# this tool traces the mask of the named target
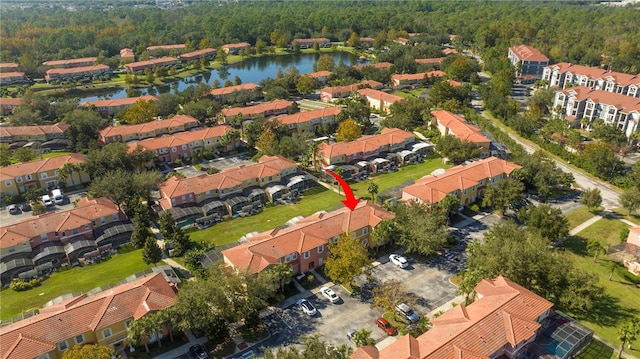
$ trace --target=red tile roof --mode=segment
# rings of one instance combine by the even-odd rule
[[[213,89],[210,92],[211,95],[216,96],[224,96],[239,91],[247,91],[252,90],[258,87],[259,87],[259,85],[252,83],[248,83],[244,84]]]
[[[180,55],[180,58],[184,58],[199,57],[206,55],[213,54],[217,52],[217,50],[212,48],[207,48],[195,51],[186,53]]]
[[[100,137],[101,141],[105,142],[105,138],[109,137],[120,136],[124,137],[133,134],[139,134],[153,132],[163,129],[169,129],[179,127],[186,127],[184,128],[194,127],[200,125],[200,122],[196,119],[188,115],[177,115],[169,119],[153,121],[134,125],[130,125],[110,126],[100,131]]]
[[[17,70],[19,66],[17,63],[0,63],[0,69],[4,69]]]
[[[61,66],[77,64],[77,63],[94,62],[94,64],[97,59],[97,57],[88,57],[84,58],[71,59],[63,60],[55,60],[43,62],[42,65],[47,66]]]
[[[431,111],[431,115],[436,118],[437,123],[449,129],[450,133],[454,135],[462,141],[477,143],[487,143],[491,142],[477,127],[467,122],[465,118],[447,111],[441,110]]]
[[[22,104],[22,98],[0,98],[0,106],[18,106]],[[1,126],[0,129],[2,128]]]
[[[295,43],[297,42],[306,43],[320,43],[329,42],[331,41],[327,38],[297,38],[299,39],[295,39],[291,42]]]
[[[359,89],[368,87],[376,89],[376,88],[380,88],[384,85],[379,82],[371,80],[366,80],[354,84],[342,86],[326,87],[321,90],[321,92],[329,94],[333,97],[338,97],[355,92]]]
[[[54,350],[57,344],[63,341],[71,339],[88,331],[98,332],[116,323],[131,319],[138,319],[148,313],[166,308],[174,304],[176,300],[176,293],[172,286],[165,280],[163,274],[158,273],[89,296],[85,295],[75,299],[67,305],[56,305],[52,308],[46,308],[45,312],[12,324],[0,327],[0,347],[3,348],[2,359],[30,359]]]
[[[223,115],[228,118],[233,117],[239,114],[243,114],[243,117],[248,116],[257,115],[271,111],[282,111],[286,109],[291,106],[293,102],[287,100],[279,99],[272,102],[252,106],[244,107],[240,107],[226,108],[221,110]]]
[[[640,74],[635,75],[617,72],[609,72],[600,68],[573,64],[571,63],[564,62],[546,66],[545,68],[553,69],[562,74],[569,72],[574,75],[585,76],[594,81],[599,79],[606,80],[609,76],[617,83],[622,86],[636,85],[640,85]]]
[[[326,158],[331,158],[343,155],[351,155],[363,152],[365,153],[369,152],[376,151],[389,145],[391,146],[403,143],[409,140],[415,139],[415,135],[409,132],[395,128],[384,128],[379,135],[364,136],[354,141],[348,142],[338,142],[333,144],[321,143],[318,147],[318,153]]]
[[[23,126],[0,126],[0,138],[3,138],[11,136],[34,136],[52,134],[61,134],[69,129],[70,125],[62,123],[58,123],[51,125]],[[5,100],[15,100],[13,102],[19,105],[22,101],[22,99],[2,99]],[[0,104],[4,104],[4,102],[0,100]]]
[[[135,56],[134,52],[132,49],[128,48],[124,48],[120,50],[120,57],[123,58],[134,58]]]
[[[51,69],[46,71],[46,76],[57,75],[70,74],[86,72],[101,71],[110,71],[110,67],[106,65],[102,64],[87,66],[80,67],[66,68],[57,68]]]
[[[588,99],[596,103],[611,105],[616,107],[617,109],[626,113],[633,111],[640,111],[640,98],[628,96],[622,94],[614,93],[602,90],[594,90],[588,87],[582,86],[577,86],[575,87],[567,88],[561,91],[563,93],[568,96],[574,96],[579,101],[583,101]]]
[[[522,61],[548,62],[550,59],[540,52],[540,51],[533,47],[525,45],[520,45],[511,47],[510,46],[510,50]]]
[[[390,68],[393,64],[389,62],[378,62],[380,63],[376,63],[360,65],[352,66],[356,69],[360,70],[364,68],[365,67],[371,67],[379,69],[385,69]]]
[[[84,106],[88,106],[92,105],[98,108],[105,107],[107,108],[112,107],[116,107],[126,105],[132,105],[140,100],[145,101],[154,101],[158,98],[154,96],[145,95],[147,96],[123,98],[118,99],[87,101],[80,104]]]
[[[150,67],[154,65],[173,64],[178,62],[177,58],[169,57],[163,57],[161,58],[152,59],[144,61],[134,62],[125,65],[125,69],[128,71],[134,71],[137,69],[143,69],[147,67]]]
[[[72,163],[77,164],[86,162],[82,154],[75,153],[73,154],[54,157],[41,160],[21,163],[3,167],[0,173],[0,181],[11,180],[19,176],[31,175],[35,176],[39,173],[56,170],[62,168],[65,163]]]
[[[313,78],[328,77],[332,74],[330,71],[324,70],[323,71],[319,71],[306,74],[305,75]]]
[[[139,146],[148,151],[153,151],[162,148],[167,148],[175,146],[179,146],[193,142],[198,140],[203,141],[206,139],[211,139],[224,136],[228,132],[233,130],[232,126],[224,125],[209,127],[203,129],[190,131],[179,132],[172,135],[146,139],[128,145],[128,151],[132,152]]]
[[[349,232],[369,226],[374,227],[384,219],[392,219],[394,215],[369,201],[361,201],[352,212],[346,207],[327,213],[320,213],[304,218],[292,226],[279,229],[273,229],[247,238],[250,242],[222,251],[226,261],[239,270],[248,270],[252,273],[258,273],[270,266],[278,263],[278,259],[294,252],[302,253],[327,244],[330,239],[343,233]]]
[[[10,78],[17,77],[24,77],[26,73],[22,72],[0,72],[0,79]]]
[[[446,48],[442,50],[442,52],[445,56],[448,55],[454,55],[458,54],[458,51],[454,49],[448,48]]]
[[[330,116],[337,116],[341,112],[341,108],[332,106],[331,107],[327,107],[309,111],[305,111],[290,115],[275,117],[276,120],[285,125],[294,124],[299,124],[311,121],[313,120]]]
[[[249,43],[245,42],[241,42],[239,43],[235,43],[222,45],[222,48],[225,49],[232,49],[236,48],[249,47],[250,45]]]
[[[485,159],[467,164],[460,165],[446,170],[443,174],[435,175],[428,175],[419,179],[412,185],[408,186],[403,189],[403,198],[408,199],[419,198],[422,202],[431,203],[436,203],[443,199],[446,195],[451,193],[456,190],[458,191],[471,188],[474,186],[479,186],[481,180],[485,180],[485,186],[490,178],[503,174],[509,175],[516,169],[523,168],[520,166],[495,157],[490,157]]]
[[[381,91],[375,90],[368,88],[361,89],[357,91],[359,95],[374,99],[387,103],[391,103],[392,104],[404,100],[404,98]]]
[[[174,44],[170,45],[158,45],[150,46],[145,49],[148,51],[160,50],[164,50],[179,49],[180,50],[185,48],[187,46],[184,44]]]
[[[426,77],[443,77],[447,74],[442,71],[431,71],[426,73],[406,74],[396,74],[392,75],[391,80],[394,81],[418,81],[423,79]]]
[[[444,57],[441,57],[437,58],[427,58],[415,59],[415,62],[419,64],[428,64],[426,65],[432,64],[436,64],[440,65],[445,58]]]

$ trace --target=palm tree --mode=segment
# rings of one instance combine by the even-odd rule
[[[594,255],[593,261],[596,262],[597,258],[598,255],[605,252],[605,249],[599,241],[595,240],[590,240],[587,245],[587,250],[589,253],[593,253]]]
[[[128,328],[128,337],[133,345],[138,345],[143,344],[147,353],[149,353],[149,349],[148,345],[150,338],[149,334],[153,331],[150,325],[150,321],[146,319],[148,317],[144,317],[134,320]]]
[[[375,202],[375,197],[377,194],[379,190],[379,188],[378,184],[372,181],[369,181],[367,190],[368,192],[371,196],[372,201]]]
[[[640,318],[635,317],[618,329],[618,338],[621,342],[620,348],[617,357],[618,359],[622,357],[623,352],[625,344],[628,344],[630,348],[632,342],[636,340],[636,338],[640,331]]]
[[[280,263],[272,268],[272,269],[279,283],[280,290],[284,293],[284,284],[288,282],[293,276],[293,270],[292,266],[287,263]]]
[[[160,323],[162,328],[166,328],[170,337],[171,342],[175,341],[174,340],[172,331],[176,324],[176,316],[175,312],[172,307],[168,307],[153,314],[153,316],[156,320],[157,323]]]

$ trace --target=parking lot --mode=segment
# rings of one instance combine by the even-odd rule
[[[10,214],[8,210],[8,206],[4,206],[0,212],[0,225],[5,226],[17,223],[27,218],[31,218],[33,215],[33,211],[27,211],[16,214]],[[77,193],[69,195],[65,194],[65,200],[64,204],[51,206],[47,208],[48,212],[59,211],[63,211],[68,210],[73,208],[72,202],[83,197],[87,194],[83,192],[84,193]]]
[[[203,170],[199,170],[190,165],[188,166],[178,167],[173,170],[165,170],[165,174],[171,171],[176,171],[182,173],[185,177],[189,178],[197,176],[206,173],[206,169],[213,167],[221,171],[228,168],[237,167],[241,165],[250,165],[254,163],[244,154],[239,154],[235,155],[211,160],[207,161],[203,161]]]

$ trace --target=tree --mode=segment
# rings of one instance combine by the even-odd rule
[[[142,254],[143,261],[147,264],[154,264],[155,265],[162,260],[162,251],[157,242],[156,238],[151,236],[146,239],[143,247]]]
[[[293,269],[291,265],[283,262],[278,264],[274,266],[271,270],[274,274],[275,277],[278,281],[279,286],[282,293],[284,293],[284,285],[289,281],[290,281],[294,274]]]
[[[363,328],[354,333],[352,340],[357,347],[365,346],[370,345],[375,345],[375,341],[371,336],[371,331],[367,330]]]
[[[601,141],[588,144],[584,150],[582,156],[595,171],[598,176],[607,179],[613,178],[623,166],[622,161],[616,157],[615,152],[611,144]]]
[[[447,135],[440,139],[436,146],[436,151],[440,152],[440,154],[450,162],[455,164],[459,164],[467,160],[480,157],[481,153],[480,149],[474,143],[459,140],[455,135]]]
[[[377,194],[379,190],[379,187],[377,183],[372,181],[369,181],[368,184],[367,192],[370,194],[371,198],[372,201],[375,202],[375,197]]]
[[[349,142],[354,140],[358,138],[362,135],[362,130],[358,124],[354,120],[350,119],[345,119],[347,120],[342,121],[338,127],[337,133],[336,140],[342,142]]]
[[[109,359],[116,358],[116,353],[114,349],[108,346],[95,344],[82,344],[80,345],[75,345],[70,349],[63,352],[62,359]],[[121,358],[118,355],[117,358]]]
[[[139,100],[128,108],[124,115],[124,119],[131,124],[136,124],[148,122],[153,120],[157,115],[158,111],[154,102],[152,101]]]
[[[148,238],[156,239],[145,222],[140,218],[136,215],[134,229],[131,238],[130,242],[134,247],[139,248],[143,248]]]
[[[407,247],[407,252],[413,252],[427,256],[433,254],[446,243],[449,236],[446,225],[447,219],[444,213],[425,204],[421,204],[414,201],[406,203],[401,203],[394,207],[394,211],[396,215],[394,221],[399,233],[399,237],[396,243]]]
[[[101,118],[93,109],[75,109],[70,112],[66,113],[62,121],[64,123],[70,125],[70,126],[66,134],[69,143],[68,147],[78,152],[84,149],[88,149],[92,144],[97,142],[99,138],[99,131],[106,127],[108,124],[108,120]]]
[[[163,93],[158,95],[156,101],[154,101],[157,111],[157,115],[165,117],[175,114],[177,109],[180,104],[180,99],[178,95],[169,93]]]
[[[501,180],[495,185],[488,186],[485,192],[483,200],[483,206],[487,206],[492,207],[502,213],[504,213],[509,206],[516,201],[522,199],[525,187],[518,179],[506,178]]]
[[[326,71],[333,72],[335,67],[335,62],[332,56],[327,54],[321,56],[318,60],[317,65],[317,71]]]
[[[587,251],[588,253],[592,253],[594,256],[593,262],[594,261],[595,263],[599,254],[603,254],[606,252],[605,249],[599,241],[595,240],[589,240],[587,244]]]
[[[400,128],[408,131],[412,131],[417,127],[424,125],[425,121],[425,118],[429,118],[430,105],[427,100],[420,98],[409,98],[395,103],[390,106],[390,115],[380,123],[385,127],[391,127]]]
[[[600,190],[596,187],[594,188],[585,190],[580,197],[580,203],[586,206],[590,209],[594,209],[599,207],[602,203],[602,198]]]
[[[351,285],[354,276],[359,275],[370,262],[366,247],[361,241],[357,239],[350,233],[344,233],[339,236],[338,242],[331,241],[329,244],[329,254],[325,266],[328,276],[333,280],[345,285]]]
[[[569,234],[569,225],[567,220],[560,209],[554,208],[547,204],[543,204],[539,205],[531,205],[522,210],[518,214],[518,218],[524,221],[530,231],[536,231],[545,239],[551,242],[557,241],[565,237]]]
[[[472,58],[465,56],[457,56],[454,61],[444,68],[448,78],[458,81],[467,82],[469,81],[471,74],[476,73],[479,69],[478,63]]]
[[[632,187],[624,190],[619,196],[619,201],[622,207],[628,210],[629,216],[634,211],[640,209],[640,189],[637,187]]]
[[[372,308],[385,312],[395,312],[396,305],[403,303],[411,305],[415,303],[415,296],[410,295],[406,287],[398,280],[392,279],[381,284],[373,289],[373,297]]]
[[[300,76],[296,84],[296,89],[300,94],[305,95],[312,94],[316,87],[317,87],[315,79],[307,75],[303,75],[305,76]]]
[[[153,322],[149,320],[147,316],[144,316],[132,322],[127,329],[128,333],[127,335],[133,345],[138,345],[143,344],[147,353],[149,353],[149,348],[148,344],[150,340],[152,334],[155,330]]]
[[[20,163],[29,162],[35,160],[38,156],[37,151],[30,147],[21,147],[13,151],[13,157],[15,161],[15,162]]]
[[[629,346],[635,341],[637,337],[640,332],[640,318],[634,317],[627,322],[618,329],[618,338],[621,342],[617,358],[622,358],[622,354],[624,349],[625,344],[629,344]]]
[[[290,36],[283,31],[277,28],[275,29],[274,29],[270,35],[270,40],[271,44],[272,44],[279,48],[284,48],[288,46],[290,40]]]
[[[446,196],[437,203],[437,205],[442,211],[444,213],[448,215],[452,213],[456,213],[458,212],[458,208],[460,208],[460,199],[456,196],[451,194],[447,194]]]

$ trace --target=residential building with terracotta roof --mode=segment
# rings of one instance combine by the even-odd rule
[[[157,156],[157,160],[161,162],[172,162],[178,159],[183,159],[191,156],[195,153],[200,153],[204,151],[212,151],[216,149],[220,149],[224,151],[229,151],[238,147],[242,143],[237,139],[226,145],[226,148],[222,148],[221,141],[223,136],[228,132],[233,130],[232,126],[224,125],[208,127],[202,129],[189,131],[180,132],[165,136],[145,139],[128,145],[128,150],[131,152],[140,147],[145,151],[149,151],[154,152]]]
[[[404,98],[381,91],[368,88],[364,88],[357,91],[360,96],[366,100],[371,108],[384,112],[388,112],[391,105],[397,102],[404,100]]]
[[[453,167],[446,170],[440,174],[431,174],[416,180],[414,184],[403,188],[402,193],[402,201],[415,201],[419,203],[424,203],[433,204],[437,203],[449,194],[456,196],[462,205],[468,205],[483,197],[486,187],[495,185],[505,179],[510,178],[514,170],[522,168],[521,166],[496,157],[490,157],[485,159]]]
[[[594,122],[598,119],[602,119],[606,125],[614,126],[624,132],[627,137],[631,137],[633,133],[640,132],[640,98],[623,95],[602,90],[594,90],[588,87],[582,86],[578,86],[556,91],[553,107],[554,111],[559,108],[560,112],[556,114],[563,116],[575,126],[579,125],[587,130],[591,130]]]
[[[122,63],[130,63],[135,61],[135,54],[133,50],[129,48],[124,48],[120,50],[120,58]]]
[[[380,134],[377,135],[363,136],[356,140],[349,142],[340,142],[329,144],[324,142],[318,145],[318,153],[319,161],[325,166],[334,165],[347,164],[378,156],[381,152],[393,152],[398,150],[407,148],[407,146],[415,141],[415,134],[396,128],[383,128]]]
[[[0,63],[0,72],[17,72],[19,68],[19,64],[15,63]]]
[[[470,123],[463,117],[444,110],[431,111],[431,115],[435,118],[438,129],[443,136],[452,135],[456,136],[459,140],[475,144],[482,152],[482,158],[488,157],[490,153],[491,140],[485,135],[475,126]]]
[[[297,43],[301,49],[310,48],[312,48],[316,42],[318,44],[320,48],[327,48],[331,46],[331,41],[327,38],[310,38],[304,39],[300,38],[298,39],[294,39],[292,42],[292,46],[293,46]]]
[[[454,49],[450,48],[446,48],[442,50],[442,53],[446,56],[453,55],[457,55],[458,53],[458,51]]]
[[[461,304],[454,307],[440,316],[431,320],[432,328],[416,338],[408,334],[381,350],[371,346],[360,347],[351,355],[350,359],[425,359],[496,358],[514,359],[528,351],[548,353],[534,343],[538,336],[542,336],[547,325],[554,325],[552,309],[553,303],[502,276],[492,279],[483,279],[475,288],[477,299],[468,306]]]
[[[401,37],[396,38],[393,42],[403,45],[405,45],[409,44],[409,39]]]
[[[346,97],[350,96],[358,90],[364,88],[380,89],[383,88],[383,84],[379,82],[372,80],[365,80],[358,83],[343,86],[327,87],[321,89],[320,93],[320,97],[322,102],[331,102],[337,99]]]
[[[629,233],[625,244],[624,249],[625,254],[622,259],[623,264],[629,271],[635,275],[640,275],[640,226],[636,226],[629,229]]]
[[[508,55],[509,60],[516,69],[516,76],[529,75],[533,75],[537,78],[541,77],[543,72],[543,68],[549,64],[549,58],[541,53],[540,51],[530,46],[522,45],[517,46],[513,46],[509,48]]]
[[[247,83],[238,85],[231,86],[218,88],[210,90],[210,94],[216,99],[221,102],[225,102],[226,97],[230,95],[245,92],[250,92],[254,90],[260,86],[254,83],[253,83]]]
[[[169,283],[162,273],[156,273],[92,294],[83,294],[53,303],[41,309],[38,314],[20,321],[0,327],[0,345],[3,349],[0,359],[30,359],[34,358],[61,359],[64,351],[76,345],[93,343],[110,347],[120,354],[129,350],[130,341],[127,337],[127,329],[133,321],[171,306],[177,301],[176,286]],[[163,334],[167,334],[164,329],[160,329]]]
[[[6,116],[10,115],[14,110],[22,104],[22,99],[20,98],[0,98],[0,107],[1,115]]]
[[[596,67],[591,67],[563,62],[547,66],[543,70],[542,79],[547,81],[549,87],[558,87],[562,89],[576,85],[589,87],[595,90],[602,90],[634,97],[640,97],[640,73],[635,75],[631,74],[609,71]]]
[[[144,72],[147,68],[152,69],[155,67],[162,67],[169,68],[178,64],[179,60],[175,58],[171,57],[163,57],[161,58],[153,59],[144,61],[134,62],[125,64],[125,68],[126,72],[131,73],[140,73]]]
[[[199,50],[182,54],[179,57],[180,61],[185,62],[200,60],[203,58],[211,59],[215,58],[217,50],[212,48],[206,48]]]
[[[222,45],[222,50],[225,52],[229,54],[235,55],[246,49],[249,49],[251,45],[249,43],[245,42],[241,42],[239,43],[235,43]]]
[[[158,137],[164,135],[186,131],[201,126],[201,122],[189,115],[177,115],[169,119],[159,120],[139,124],[131,125],[110,126],[100,131],[100,141],[103,143],[121,142],[138,141],[148,138]]]
[[[426,65],[426,66],[439,68],[441,66],[442,62],[445,58],[446,57],[441,57],[437,58],[425,58],[415,59],[415,62],[420,65]]]
[[[323,71],[319,71],[306,74],[302,76],[308,76],[314,79],[320,83],[325,85],[328,81],[332,73],[330,71],[324,70]]]
[[[122,110],[128,109],[135,103],[139,101],[153,101],[157,100],[157,97],[147,95],[146,96],[123,98],[119,99],[101,100],[87,101],[80,104],[83,106],[94,106],[98,112],[104,115],[112,116]]]
[[[368,37],[362,37],[358,39],[359,42],[364,44],[369,47],[373,47],[375,40],[374,38]]]
[[[246,107],[235,107],[222,109],[221,112],[227,124],[233,117],[240,116],[245,120],[253,119],[264,116],[265,117],[275,116],[287,113],[290,106],[292,106],[293,102],[281,99],[277,99],[269,103],[265,103]]]
[[[88,57],[84,58],[80,58],[63,60],[54,60],[43,62],[42,65],[54,68],[64,68],[83,67],[96,65],[97,57]]]
[[[101,64],[97,65],[83,67],[63,68],[55,68],[47,70],[45,76],[45,80],[49,83],[57,81],[62,81],[70,79],[77,80],[88,77],[93,78],[99,76],[111,76],[112,72],[110,67],[106,65]]]
[[[406,74],[395,74],[391,76],[391,80],[395,88],[399,88],[418,85],[424,78],[428,77],[437,78],[441,78],[445,76],[445,72],[441,71],[431,71],[426,73]]]
[[[37,142],[41,143],[52,140],[65,138],[70,125],[62,123],[58,123],[51,125],[19,126],[0,126],[0,143],[29,142]],[[11,99],[14,100],[21,100],[19,99]],[[19,103],[22,101],[16,101]]]
[[[24,83],[28,82],[28,80],[24,72],[0,72],[0,85],[7,85]]]
[[[0,172],[0,197],[13,196],[24,193],[31,188],[40,188],[47,190],[60,186],[62,178],[60,176],[59,170],[67,163],[78,165],[84,163],[85,159],[83,155],[75,153],[73,154],[55,157],[29,162],[25,162],[4,167]],[[89,175],[83,171],[74,172],[74,173],[64,180],[64,184],[69,187],[81,184],[86,184],[90,182]]]
[[[327,258],[329,242],[337,243],[339,236],[344,233],[350,233],[364,245],[374,246],[378,243],[369,243],[369,236],[381,221],[394,218],[392,213],[369,201],[360,201],[353,211],[345,207],[329,212],[321,212],[299,220],[292,226],[274,229],[246,237],[248,242],[222,251],[225,263],[240,271],[248,271],[252,273],[259,273],[279,263],[287,263],[291,265],[295,274],[307,272],[322,265]]]
[[[353,68],[360,70],[361,70],[366,67],[370,67],[382,70],[386,70],[390,69],[393,64],[389,62],[377,62],[379,63],[374,63],[359,65],[354,65]]]
[[[325,126],[335,123],[337,116],[341,111],[340,107],[332,106],[309,111],[304,111],[290,115],[279,116],[274,118],[275,120],[288,127],[290,131],[300,131],[316,133]]]
[[[180,51],[185,49],[187,45],[183,44],[172,44],[170,45],[159,45],[149,46],[145,49],[149,52],[160,51],[181,50]]]
[[[90,255],[114,248],[129,242],[133,228],[132,224],[126,233],[105,234],[105,230],[128,221],[126,215],[110,200],[106,197],[92,199],[85,197],[78,202],[76,207],[66,211],[55,211],[27,218],[17,223],[0,227],[0,252],[3,256],[0,260],[0,275],[3,286],[22,273],[31,271],[37,267],[48,264],[53,267],[57,267],[63,264],[76,265],[83,260],[86,255]]]
[[[285,177],[298,173],[296,163],[280,156],[264,156],[260,158],[258,163],[229,168],[214,174],[204,174],[189,178],[182,178],[172,177],[158,186],[161,197],[160,202],[161,207],[166,210],[175,207],[187,207],[197,205],[202,205],[207,202],[232,196],[242,194],[244,189],[252,187],[258,187],[263,188],[273,184],[280,184]]]

